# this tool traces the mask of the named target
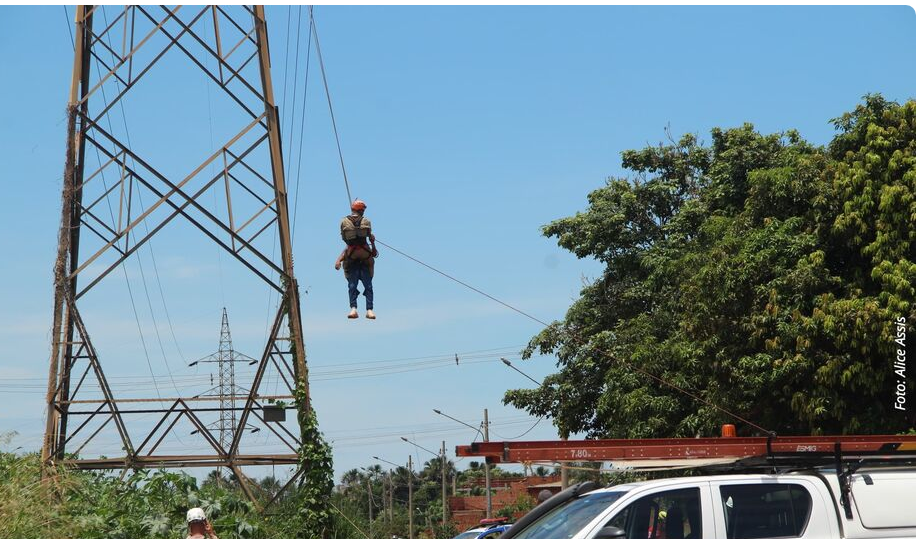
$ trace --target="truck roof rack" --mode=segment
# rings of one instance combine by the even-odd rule
[[[632,468],[659,468],[676,461],[685,468],[704,465],[795,468],[820,465],[835,465],[839,462],[902,462],[914,459],[917,439],[914,435],[841,435],[831,436],[718,437],[712,438],[603,439],[552,441],[480,442],[455,447],[458,457],[484,457],[488,463],[569,462],[594,461],[633,464]]]
[[[840,503],[848,520],[853,518],[850,500],[850,478],[857,470],[867,465],[915,464],[916,435],[874,435],[738,437],[727,435],[716,438],[610,439],[563,441],[478,442],[455,448],[458,457],[484,457],[488,463],[515,462],[554,462],[591,461],[625,463],[624,468],[646,471],[690,467],[702,467],[718,471],[765,469],[773,472],[831,466],[837,475],[840,489]],[[726,425],[722,432],[731,433],[735,430]]]

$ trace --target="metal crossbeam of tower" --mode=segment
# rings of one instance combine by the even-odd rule
[[[274,398],[291,400],[299,386],[306,393],[296,413],[308,413],[308,384],[297,281],[294,274],[279,117],[272,82],[264,6],[77,6],[75,14],[74,58],[68,105],[66,149],[57,255],[54,270],[54,297],[43,460],[84,469],[133,469],[155,467],[228,467],[253,499],[242,465],[299,465],[300,432],[264,419],[264,403]],[[152,250],[152,238],[165,236],[156,249],[166,255],[192,239],[211,245],[242,274],[279,298],[254,372],[241,392],[214,396],[185,396],[174,381],[175,396],[142,397],[142,387],[119,388],[110,382],[105,370],[125,368],[131,358],[117,357],[104,324],[93,321],[96,313],[125,302],[98,292],[122,274],[129,287],[126,263],[141,264],[141,249]],[[204,92],[201,79],[223,100],[216,116],[223,130],[209,148],[194,149],[181,142],[192,107],[184,100]],[[184,438],[193,428],[204,449],[193,452],[161,449],[167,436]],[[244,433],[255,427],[273,438],[261,447],[284,448],[267,452],[252,451]],[[91,456],[88,449],[104,435],[117,441]],[[218,412],[221,431],[217,437],[207,418]],[[273,380],[278,396],[265,390],[265,380]],[[146,116],[140,123],[125,108]],[[230,361],[226,375],[235,378]],[[235,287],[232,294],[253,288]]]

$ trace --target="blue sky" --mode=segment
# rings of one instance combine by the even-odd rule
[[[353,194],[367,201],[377,237],[545,320],[560,318],[584,281],[601,271],[596,262],[577,259],[540,235],[539,226],[585,208],[585,194],[621,172],[619,152],[664,140],[666,125],[677,135],[752,122],[763,133],[795,128],[813,143],[827,143],[834,131],[828,120],[852,108],[869,91],[900,101],[915,96],[915,13],[908,7],[704,8],[672,7],[436,7],[318,7],[315,12]],[[396,462],[429,457],[399,440],[404,435],[431,449],[469,442],[476,433],[432,414],[433,407],[474,424],[488,407],[494,438],[515,437],[536,421],[500,404],[504,389],[530,384],[498,361],[501,354],[515,359],[538,325],[385,249],[379,259],[375,281],[378,321],[347,321],[346,285],[331,266],[341,246],[337,230],[345,199],[328,113],[313,56],[307,91],[301,162],[291,164],[291,193],[299,184],[294,255],[301,286],[308,357],[313,370],[313,399],[323,429],[334,443],[336,471],[372,463],[372,454]],[[72,49],[63,7],[0,8],[6,27],[0,39],[5,84],[0,87],[0,180],[4,188],[0,203],[0,345],[0,431],[19,431],[12,447],[37,448],[41,434],[51,315],[51,268],[55,250]],[[86,313],[109,376],[119,377],[116,391],[169,392],[174,380],[204,380],[209,370],[184,365],[216,349],[222,305],[228,308],[237,350],[258,356],[273,298],[226,257],[176,226],[125,267],[139,314],[132,314],[123,272],[87,300]],[[180,174],[204,156],[193,144],[211,145],[233,122],[204,78],[178,59],[146,81],[127,119],[136,151],[160,157],[168,174]],[[296,116],[291,123],[293,66],[297,8],[268,7],[274,79],[290,161],[297,158],[307,29],[302,25]],[[537,378],[555,369],[550,356],[516,364]],[[530,431],[528,439],[554,438],[555,432],[546,420]],[[466,359],[458,366],[446,360],[455,353]],[[288,13],[294,17],[292,37],[286,33]],[[186,438],[172,441],[177,449],[195,441]],[[159,382],[150,388],[150,370]]]

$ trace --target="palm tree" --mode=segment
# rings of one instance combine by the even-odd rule
[[[342,484],[347,488],[357,487],[361,485],[365,478],[362,472],[355,468],[350,470],[349,470],[342,475]]]
[[[280,482],[277,478],[272,475],[266,476],[259,481],[259,485],[263,491],[271,497],[273,497],[279,491],[282,486]]]

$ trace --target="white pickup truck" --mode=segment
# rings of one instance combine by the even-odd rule
[[[841,493],[841,482],[834,470],[820,469],[803,472],[763,474],[717,475],[652,480],[596,489],[590,482],[570,487],[537,507],[503,535],[502,539],[754,539],[777,538],[829,539],[914,538],[916,534],[915,467],[910,465],[902,467],[861,468],[845,477],[846,493]]]

